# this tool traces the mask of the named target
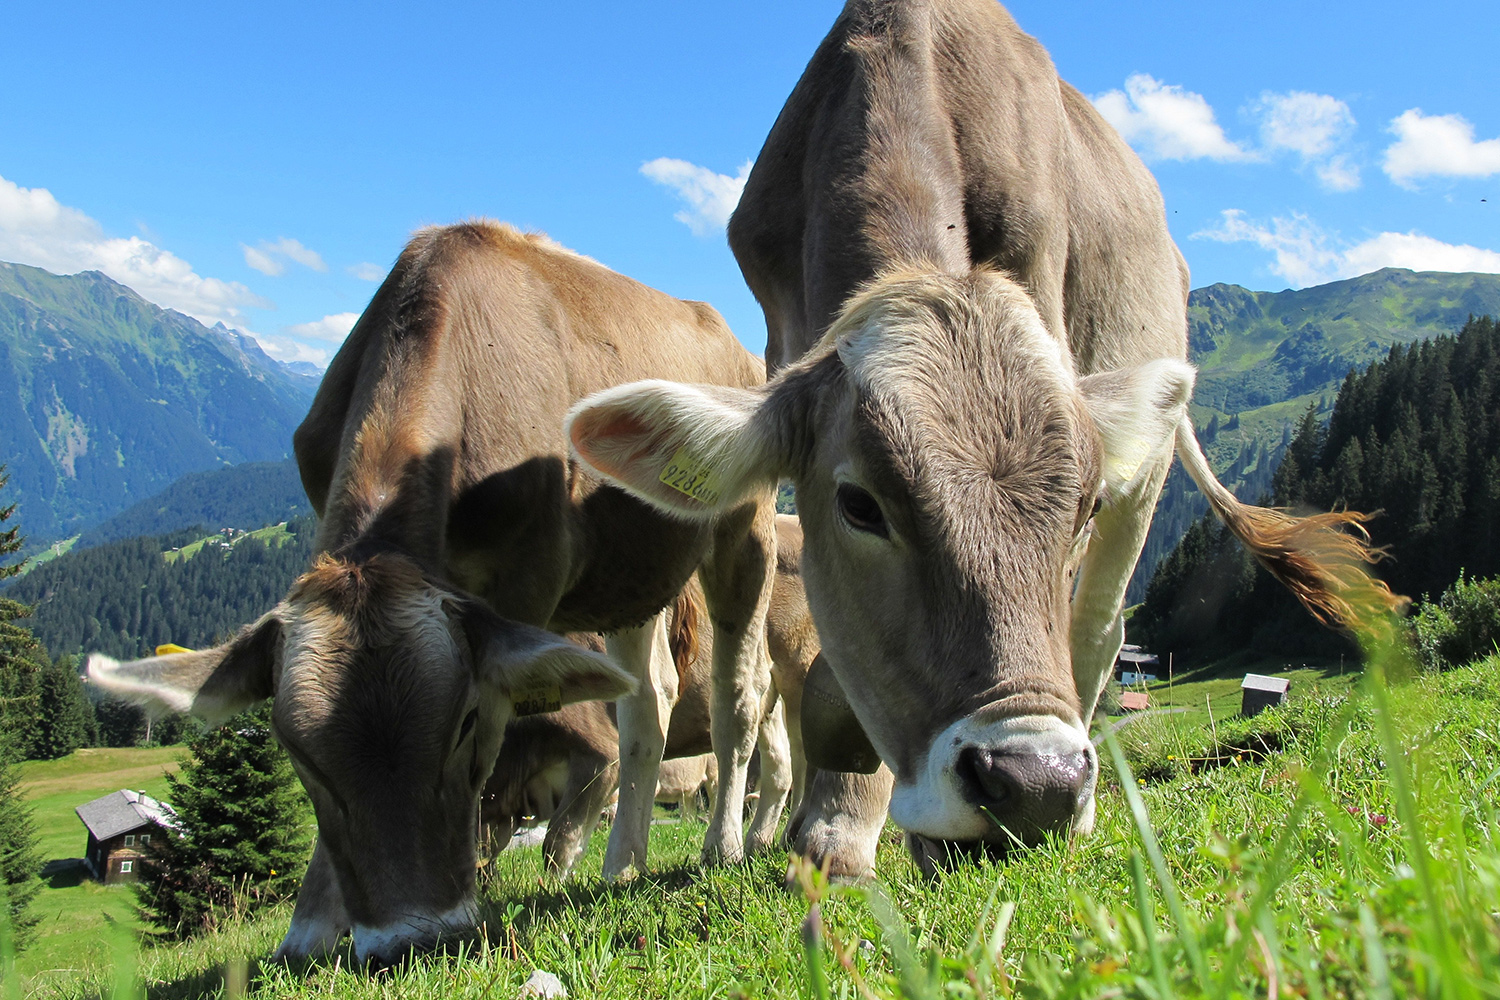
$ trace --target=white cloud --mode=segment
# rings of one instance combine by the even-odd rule
[[[279,361],[288,362],[309,362],[320,368],[326,368],[332,354],[330,350],[285,337],[260,335],[255,335],[257,340],[268,355]]]
[[[1346,155],[1337,151],[1353,134],[1356,124],[1353,114],[1347,104],[1329,95],[1293,91],[1282,94],[1265,92],[1251,110],[1261,118],[1261,140],[1268,152],[1288,151],[1299,155],[1304,165],[1311,166],[1324,186],[1335,191],[1349,191],[1360,185],[1359,169]]]
[[[347,273],[360,280],[371,282],[381,281],[386,275],[386,269],[369,262],[360,262],[346,268]]]
[[[1097,109],[1131,144],[1149,158],[1175,160],[1210,159],[1220,161],[1248,161],[1256,159],[1255,154],[1228,139],[1216,121],[1214,111],[1202,95],[1159,81],[1147,74],[1137,73],[1127,78],[1124,91],[1113,90],[1092,99]]]
[[[673,216],[689,227],[695,235],[704,236],[723,230],[741,195],[753,163],[746,160],[735,177],[724,175],[686,161],[662,157],[643,164],[640,171],[643,175],[675,191],[688,206]]]
[[[286,332],[294,337],[339,343],[345,339],[359,317],[359,313],[345,312],[325,316],[318,320],[286,327]]]
[[[327,272],[327,266],[320,254],[306,247],[296,239],[283,238],[275,242],[261,241],[256,247],[240,244],[247,266],[269,276],[277,276],[285,272],[284,258],[319,272]]]
[[[1488,177],[1500,172],[1500,137],[1476,142],[1473,125],[1460,115],[1427,115],[1414,107],[1391,121],[1390,130],[1398,139],[1385,152],[1383,169],[1398,186],[1416,188],[1415,180],[1426,177]]]
[[[1361,275],[1385,267],[1401,267],[1419,271],[1475,272],[1500,273],[1500,252],[1468,245],[1449,244],[1418,233],[1383,232],[1354,245],[1320,228],[1304,214],[1273,218],[1269,226],[1248,220],[1241,210],[1224,210],[1220,227],[1196,233],[1192,237],[1227,242],[1250,242],[1274,254],[1275,260],[1272,271],[1299,287]]]
[[[1269,148],[1291,150],[1309,158],[1326,157],[1353,130],[1355,120],[1347,104],[1329,95],[1294,91],[1283,94],[1263,93],[1256,107],[1262,118],[1261,131],[1263,141]]]
[[[0,259],[32,265],[62,274],[96,269],[158,304],[193,316],[204,322],[243,327],[245,306],[272,307],[242,283],[202,277],[184,260],[140,237],[107,238],[100,224],[80,210],[62,204],[45,188],[24,188],[0,176]]]
[[[1351,163],[1344,155],[1337,155],[1314,165],[1315,173],[1326,188],[1339,192],[1354,190],[1360,186],[1361,180],[1358,165]]]

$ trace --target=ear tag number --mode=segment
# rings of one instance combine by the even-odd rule
[[[548,687],[517,689],[512,692],[515,717],[521,717],[559,711],[562,707],[560,687],[555,685]]]
[[[717,503],[721,489],[720,477],[718,472],[682,448],[678,450],[659,477],[659,481],[673,489],[708,506]]]

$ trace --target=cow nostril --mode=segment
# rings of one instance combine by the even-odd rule
[[[1008,766],[1011,755],[997,754],[988,748],[972,746],[961,751],[957,763],[958,774],[973,794],[977,804],[989,806],[998,806],[1005,803],[1016,794],[1016,784]]]
[[[1090,774],[1087,752],[1005,752],[982,746],[968,746],[961,751],[955,765],[955,771],[966,798],[994,821],[1029,842],[1044,832],[1062,832],[1071,822]]]

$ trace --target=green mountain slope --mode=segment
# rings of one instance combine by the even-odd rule
[[[1242,423],[1267,406],[1282,409],[1290,402],[1300,411],[1308,401],[1336,391],[1348,371],[1384,357],[1391,345],[1455,333],[1471,315],[1500,314],[1500,274],[1417,272],[1389,267],[1360,277],[1298,290],[1255,292],[1233,285],[1217,284],[1193,291],[1189,298],[1189,355],[1200,371],[1195,396],[1204,424],[1215,411],[1225,418],[1239,413]]]
[[[34,267],[0,262],[0,461],[6,462],[28,534],[35,543],[73,534],[163,489],[186,473],[246,462],[281,460],[289,456],[291,433],[306,411],[318,380],[266,357],[254,340],[221,326],[210,328],[177,312],[160,308],[96,271],[61,277]]]
[[[1455,334],[1471,315],[1500,315],[1500,274],[1420,272],[1388,267],[1360,277],[1297,290],[1258,293],[1236,285],[1216,284],[1189,293],[1189,355],[1199,370],[1192,411],[1205,450],[1223,482],[1251,503],[1268,491],[1271,476],[1294,426],[1311,403],[1325,417],[1347,373],[1386,356],[1391,345]],[[1151,573],[1206,508],[1206,503],[1179,466],[1173,468],[1126,601],[1140,602]]]
[[[276,462],[249,463],[186,475],[165,489],[82,533],[76,544],[81,549],[142,535],[158,535],[198,526],[210,532],[225,528],[254,529],[312,513],[293,459]]]

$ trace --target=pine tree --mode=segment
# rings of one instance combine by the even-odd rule
[[[22,800],[19,785],[18,754],[12,742],[0,731],[0,891],[5,901],[5,912],[0,919],[8,919],[15,946],[19,951],[33,938],[38,916],[29,911],[30,904],[42,886],[38,877],[41,861],[36,849],[37,833],[31,810]]]
[[[40,708],[39,731],[32,755],[38,759],[55,759],[68,755],[78,748],[95,745],[98,741],[98,728],[93,710],[71,657],[64,657],[43,669],[40,678]]]
[[[40,676],[46,657],[28,628],[19,622],[32,614],[32,608],[8,597],[0,596],[0,728],[11,741],[11,749],[23,758],[29,756],[37,739],[40,702]],[[24,542],[16,525],[0,530],[0,561],[18,551]],[[26,559],[12,565],[0,565],[0,581],[16,576],[26,567]],[[15,515],[16,503],[0,508],[0,527]],[[4,488],[9,478],[0,464],[0,491]]]
[[[294,893],[310,851],[310,809],[287,756],[271,733],[269,704],[200,734],[189,743],[189,754],[177,775],[169,775],[169,800],[178,815],[180,834],[153,838],[149,855],[143,860],[136,894],[149,921],[182,937],[213,929],[229,916],[246,914]]]

